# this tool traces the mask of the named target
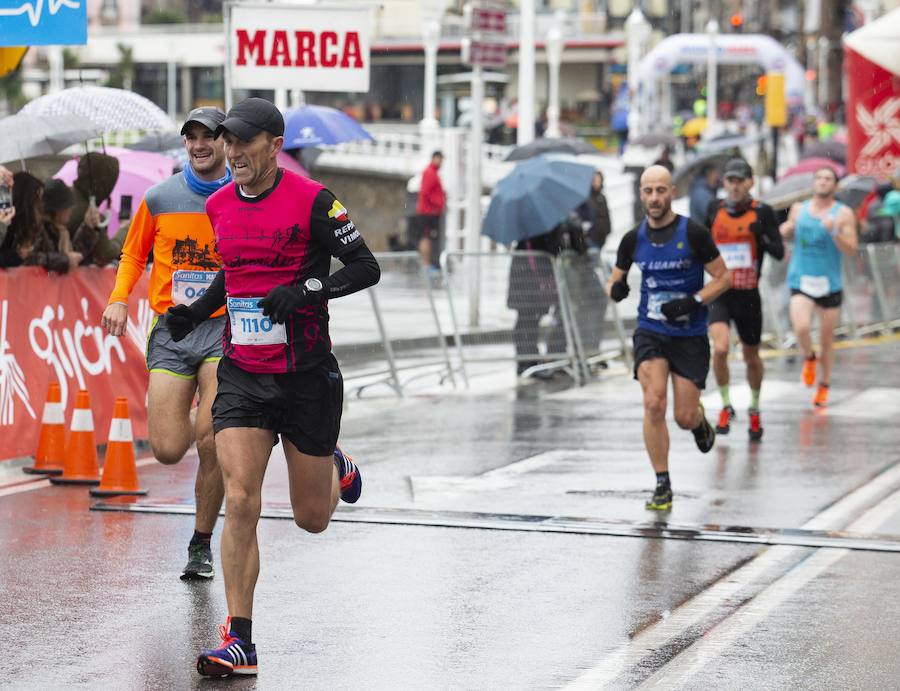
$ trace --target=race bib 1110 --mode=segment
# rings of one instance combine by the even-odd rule
[[[236,298],[228,297],[227,302],[231,331],[231,343],[238,345],[275,345],[287,343],[286,330],[284,324],[275,324],[268,317],[264,316],[258,303],[262,298]]]

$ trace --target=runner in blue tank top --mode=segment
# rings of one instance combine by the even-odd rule
[[[822,167],[814,173],[814,197],[807,202],[794,204],[780,230],[785,239],[795,239],[788,271],[788,284],[791,291],[790,316],[796,338],[805,358],[801,378],[807,386],[813,386],[816,378],[816,356],[812,346],[810,332],[813,312],[818,312],[820,321],[820,354],[822,365],[821,377],[813,402],[818,408],[827,405],[830,380],[834,361],[833,334],[839,320],[842,297],[841,255],[854,256],[859,245],[854,214],[849,208],[834,199],[839,178],[831,167]]]
[[[654,165],[643,172],[640,182],[640,197],[647,215],[639,226],[625,235],[620,245],[616,263],[607,286],[610,297],[618,303],[628,295],[627,273],[634,262],[642,272],[638,324],[633,340],[635,378],[642,384],[644,404],[644,440],[657,481],[655,490],[645,508],[668,511],[672,505],[672,491],[668,468],[669,437],[666,420],[668,379],[672,380],[675,420],[680,428],[692,431],[698,448],[705,454],[713,447],[716,433],[706,419],[700,397],[709,370],[710,350],[707,332],[707,305],[731,286],[731,277],[708,229],[673,212],[671,206],[674,190],[670,173],[665,167]],[[713,278],[704,287],[704,270]]]

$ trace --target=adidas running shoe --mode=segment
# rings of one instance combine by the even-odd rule
[[[761,423],[760,413],[758,409],[752,408],[748,410],[749,423],[748,432],[750,441],[761,441],[763,434],[763,430]]]
[[[358,467],[353,461],[352,457],[336,446],[334,454],[334,462],[337,468],[340,482],[340,490],[341,498],[344,502],[351,503],[356,503],[360,497],[362,485],[361,475]]]
[[[246,643],[230,631],[230,616],[225,625],[219,627],[222,644],[216,649],[203,650],[197,659],[197,671],[201,676],[218,678],[234,675],[257,675],[257,657],[255,645]]]
[[[718,420],[716,428],[716,433],[719,434],[727,435],[730,430],[730,423],[736,419],[736,412],[732,406],[728,405],[728,406],[723,407],[719,414]]]
[[[698,449],[703,453],[707,453],[713,448],[715,440],[715,429],[709,423],[705,417],[705,411],[702,403],[698,403],[698,405],[702,419],[701,423],[696,429],[692,430]]]
[[[214,571],[212,553],[210,544],[206,542],[191,542],[188,547],[189,560],[184,568],[181,580],[202,580],[214,578]]]
[[[672,508],[673,493],[669,484],[658,483],[650,499],[645,504],[645,509],[652,510],[664,511]]]

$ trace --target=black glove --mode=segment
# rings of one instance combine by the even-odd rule
[[[689,296],[672,300],[662,305],[660,309],[668,321],[673,321],[682,316],[689,314],[701,306],[702,303],[696,300],[693,296]]]
[[[173,340],[176,342],[183,340],[195,327],[197,322],[194,313],[189,305],[183,304],[170,307],[167,312],[166,321]]]
[[[618,303],[625,299],[628,295],[630,291],[628,284],[624,281],[617,281],[612,284],[610,291],[610,295],[613,300]]]
[[[259,303],[264,315],[270,318],[273,323],[284,323],[296,311],[313,304],[317,304],[320,300],[319,296],[322,291],[311,292],[304,286],[291,285],[293,286],[279,286],[271,290]]]

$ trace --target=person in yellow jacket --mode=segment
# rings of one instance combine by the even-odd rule
[[[195,485],[196,510],[195,531],[188,548],[189,557],[181,579],[208,579],[214,577],[210,540],[223,500],[223,480],[216,456],[211,411],[217,388],[216,368],[221,355],[225,312],[221,309],[179,343],[172,339],[164,314],[172,305],[189,304],[202,295],[220,268],[212,227],[205,211],[206,198],[232,179],[226,165],[222,138],[215,140],[214,131],[226,119],[223,111],[208,107],[191,110],[181,131],[188,158],[184,170],[148,190],[133,219],[124,244],[114,287],[100,324],[114,336],[125,335],[129,296],[145,269],[150,251],[154,257],[150,274],[149,303],[156,316],[147,341],[146,358],[149,371],[148,412],[149,439],[154,456],[165,465],[178,463],[196,440],[199,463]],[[196,393],[200,392],[195,422],[191,420],[191,407]]]

